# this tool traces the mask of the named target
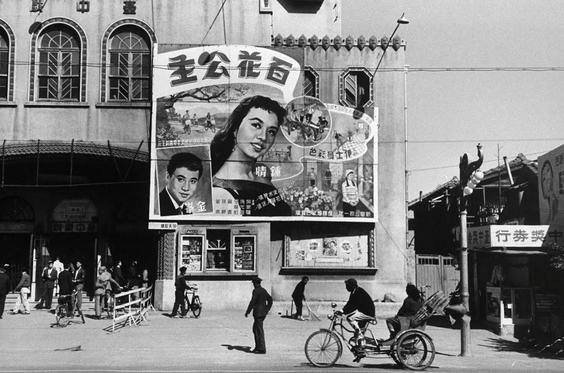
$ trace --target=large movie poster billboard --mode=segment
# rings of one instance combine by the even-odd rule
[[[377,217],[376,205],[377,175],[377,126],[371,115],[351,108],[323,102],[316,98],[303,95],[301,54],[289,55],[273,49],[241,45],[195,47],[159,52],[158,45],[155,51],[153,77],[153,102],[151,168],[150,220],[258,220],[321,220],[374,221]]]

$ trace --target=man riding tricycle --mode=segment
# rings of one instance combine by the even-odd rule
[[[376,357],[384,354],[390,356],[398,365],[413,370],[424,370],[432,364],[435,356],[435,348],[431,337],[423,331],[426,321],[438,310],[444,308],[449,299],[440,292],[435,294],[426,301],[420,303],[420,307],[411,316],[402,316],[405,310],[400,309],[396,317],[387,320],[390,331],[390,338],[386,340],[376,338],[368,326],[377,322],[374,316],[374,305],[369,295],[360,287],[354,279],[345,280],[347,290],[351,293],[349,300],[342,310],[336,310],[336,303],[332,303],[332,313],[328,315],[330,322],[329,327],[318,330],[309,336],[305,344],[305,354],[310,363],[318,367],[332,367],[342,355],[344,344],[353,354],[355,363],[364,358]],[[409,294],[402,308],[408,303],[412,310],[416,304]]]

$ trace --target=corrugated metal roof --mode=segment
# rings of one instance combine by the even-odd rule
[[[135,145],[133,149],[106,143],[106,144],[82,141],[75,141],[74,144],[70,141],[35,140],[31,141],[25,141],[13,143],[11,142],[5,142],[0,149],[0,156],[9,157],[16,157],[30,155],[35,155],[39,151],[40,154],[70,154],[70,153],[95,156],[104,157],[113,157],[125,159],[133,159],[140,162],[149,162],[150,157],[148,152],[141,150],[137,151],[137,148],[141,142]]]

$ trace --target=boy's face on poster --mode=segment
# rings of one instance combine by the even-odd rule
[[[167,189],[178,205],[185,203],[196,191],[199,179],[199,172],[190,170],[185,167],[178,167],[172,175],[167,174]]]
[[[265,154],[273,144],[279,128],[277,117],[275,114],[260,108],[251,108],[247,114],[243,119],[236,134],[236,151],[240,152],[245,157],[251,159],[256,159]]]

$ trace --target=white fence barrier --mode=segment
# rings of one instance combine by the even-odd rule
[[[139,288],[116,294],[114,297],[114,304],[112,326],[112,332],[114,332],[116,325],[122,322],[126,323],[130,326],[134,325],[138,325],[143,321],[147,320],[146,315],[149,310],[154,310],[151,301],[153,293],[153,286],[146,288]]]

